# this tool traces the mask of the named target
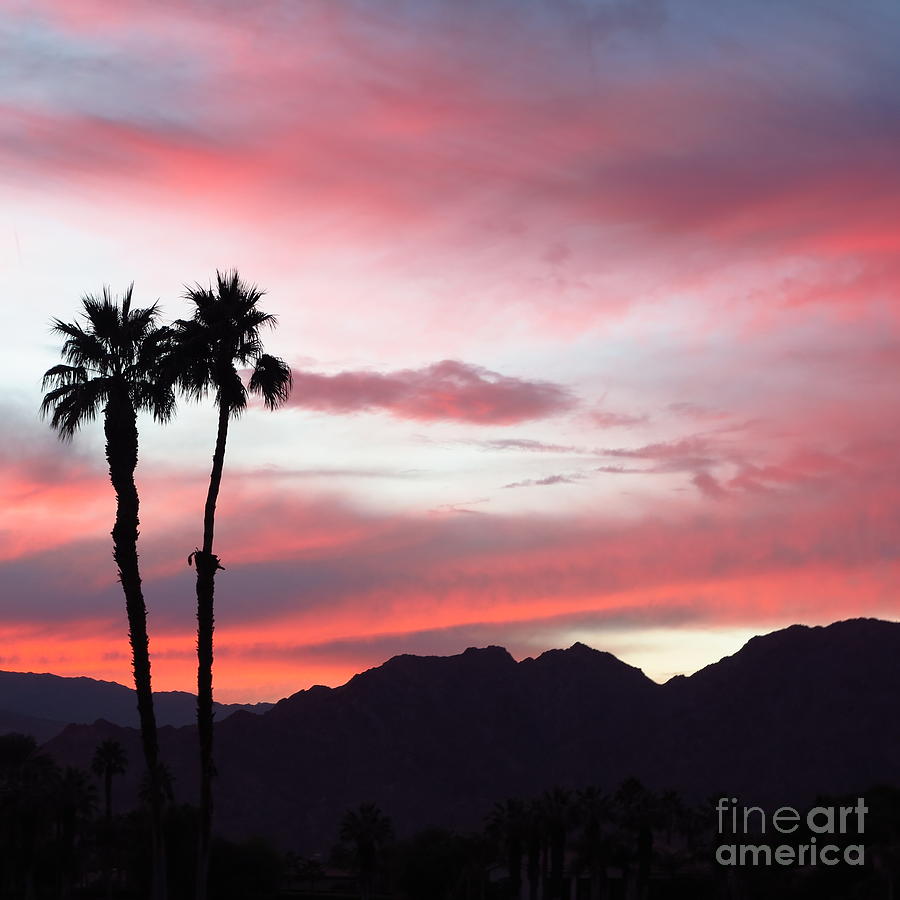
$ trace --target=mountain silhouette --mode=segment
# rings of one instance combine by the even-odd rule
[[[477,826],[494,801],[507,796],[532,796],[554,785],[613,787],[632,774],[654,789],[672,788],[700,801],[716,791],[753,803],[798,804],[821,792],[851,792],[879,782],[900,782],[900,623],[852,619],[825,627],[794,626],[750,641],[739,652],[688,677],[678,676],[661,686],[611,655],[578,644],[517,662],[502,647],[471,648],[453,657],[398,656],[336,688],[316,686],[288,697],[260,716],[239,710],[217,724],[217,823],[227,836],[268,835],[282,845],[312,853],[329,849],[343,810],[371,800],[391,815],[400,833],[433,824],[463,828]],[[139,733],[106,722],[70,726],[45,746],[58,760],[83,766],[101,739],[115,736],[137,760]],[[195,802],[196,730],[161,728],[162,756],[173,773],[177,799]],[[124,776],[121,795],[136,790],[137,772]]]
[[[117,683],[82,677],[66,677],[50,674],[24,673],[0,671],[0,732],[25,731],[43,740],[59,732],[69,723],[91,723],[100,718],[122,726],[138,727],[138,720],[134,690]],[[184,726],[196,721],[196,696],[187,691],[154,692],[156,716],[160,725]],[[273,706],[269,703],[254,704],[215,704],[219,720],[238,710],[264,712]],[[36,720],[31,730],[21,723],[21,717]]]

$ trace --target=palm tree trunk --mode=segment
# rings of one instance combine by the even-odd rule
[[[527,877],[529,889],[528,894],[530,900],[538,900],[540,868],[540,845],[533,836],[529,838],[529,844],[527,860]]]
[[[105,813],[105,818],[108,826],[111,822],[112,814],[112,769],[108,766],[104,774]]]
[[[104,855],[104,887],[107,900],[111,900],[112,894],[111,860],[112,826],[112,768],[108,764],[104,774],[105,810],[103,857]]]
[[[214,774],[213,751],[213,690],[212,685],[215,573],[220,568],[218,558],[213,555],[213,545],[216,505],[222,477],[230,411],[228,405],[220,402],[216,442],[204,515],[203,549],[195,554],[198,633],[198,700],[197,713],[201,780],[200,803],[200,824],[198,840],[196,891],[196,900],[206,900],[213,812],[212,779]]]
[[[510,844],[507,857],[507,862],[509,874],[510,890],[510,895],[513,900],[521,900],[522,892],[522,867],[523,851],[520,840],[514,839]]]
[[[137,547],[139,516],[139,500],[134,478],[137,461],[138,439],[135,411],[129,399],[112,397],[106,408],[104,418],[106,453],[110,477],[117,499],[116,517],[112,534],[115,559],[125,598],[143,750],[150,781],[152,879],[151,896],[154,900],[165,900],[167,895],[164,839],[162,825],[162,801],[159,782],[159,763],[158,740],[151,685],[151,675],[145,604],[139,571]]]

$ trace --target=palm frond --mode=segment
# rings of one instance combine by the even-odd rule
[[[236,268],[225,271],[216,271],[216,285],[219,297],[223,300],[234,305],[252,308],[266,293],[255,284],[243,281]]]
[[[110,357],[108,349],[95,335],[87,331],[77,322],[67,323],[55,318],[51,324],[51,331],[65,337],[61,351],[62,358],[74,366],[81,366],[101,368],[108,364]]]
[[[135,386],[134,393],[134,405],[136,409],[149,411],[153,417],[155,421],[162,423],[168,422],[174,417],[176,410],[176,399],[174,386],[154,377],[140,380]]]
[[[151,306],[137,309],[127,315],[123,315],[124,328],[130,340],[137,342],[145,339],[154,331],[159,312],[159,305],[156,301]]]
[[[257,359],[249,383],[250,392],[261,395],[268,409],[273,410],[284,404],[288,400],[293,384],[292,372],[289,366],[283,359],[267,354],[261,354]]]
[[[61,439],[69,441],[84,423],[94,421],[104,405],[109,393],[112,382],[111,378],[95,378],[85,381],[75,381],[61,385],[45,394],[40,409],[42,418],[50,417],[50,427],[57,431]]]
[[[244,411],[247,405],[247,391],[239,374],[232,365],[227,372],[220,372],[216,379],[216,401],[218,405],[226,407],[232,416],[237,417]]]
[[[88,378],[88,373],[86,368],[82,366],[72,366],[60,364],[47,370],[42,377],[42,389],[46,389],[52,386],[60,387],[86,381]]]
[[[95,418],[113,390],[128,394],[136,410],[148,409],[158,420],[167,420],[174,412],[173,384],[162,377],[161,361],[168,349],[169,333],[155,328],[159,305],[138,308],[132,307],[133,285],[129,285],[120,300],[106,286],[99,295],[85,295],[82,299],[82,321],[68,322],[54,318],[51,325],[53,332],[64,337],[61,354],[65,364],[52,367],[43,376],[43,388],[51,388],[42,401],[41,412],[64,439],[70,439],[82,424]]]
[[[209,285],[186,286],[184,297],[195,306],[190,320],[177,320],[172,326],[172,344],[174,348],[169,360],[178,370],[176,381],[180,390],[193,400],[199,400],[213,391],[218,402],[227,407],[232,415],[238,415],[247,405],[247,391],[237,372],[237,367],[253,367],[255,374],[251,380],[251,390],[262,394],[268,406],[274,408],[284,402],[290,389],[290,370],[285,364],[273,365],[274,357],[265,356],[259,332],[261,327],[274,327],[278,318],[256,307],[264,293],[257,285],[244,281],[236,270],[217,270],[214,282]]]
[[[122,312],[119,306],[108,287],[103,287],[101,296],[87,295],[82,299],[82,305],[93,335],[108,346],[113,346],[116,341],[121,338],[123,318]],[[129,301],[130,306],[130,295],[126,291]]]

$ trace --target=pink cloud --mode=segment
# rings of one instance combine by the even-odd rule
[[[602,428],[628,427],[646,423],[649,418],[647,415],[638,415],[626,413],[620,413],[603,410],[596,410],[590,414],[590,420],[596,425]]]
[[[295,371],[290,406],[334,413],[354,413],[368,411],[383,411],[399,418],[427,421],[447,420],[478,424],[509,425],[555,415],[572,409],[576,400],[566,388],[548,382],[528,380],[504,376],[483,368],[451,360],[445,360],[421,369],[390,372],[349,371],[331,375]]]
[[[571,474],[556,474],[534,479],[529,479],[504,485],[504,488],[514,488],[538,486],[552,486],[562,484],[574,484],[586,477],[576,472]]]
[[[646,471],[661,472],[673,472],[702,470],[727,458],[728,452],[721,441],[717,441],[708,436],[699,435],[678,439],[673,441],[650,444],[634,448],[607,448],[598,451],[598,455],[606,457],[645,461],[653,465]]]
[[[840,32],[823,27],[812,48],[809,78],[779,83],[774,73],[788,74],[795,31],[805,35],[806,24],[789,12],[777,41],[767,32],[738,30],[745,51],[730,63],[717,53],[715,41],[687,52],[694,36],[653,2],[602,12],[567,3],[543,10],[486,2],[477,9],[437,3],[413,18],[404,4],[383,8],[315,3],[294,20],[276,3],[240,14],[240,29],[210,6],[126,4],[129,15],[91,3],[75,15],[63,3],[42,3],[46,20],[79,37],[99,32],[127,55],[133,19],[155,35],[137,69],[182,71],[183,83],[166,95],[171,115],[162,119],[152,84],[139,83],[118,115],[100,115],[88,101],[9,107],[0,152],[10,171],[24,172],[40,186],[56,173],[67,190],[82,176],[114,195],[171,211],[173,198],[184,216],[220,215],[233,222],[325,222],[349,243],[411,241],[438,270],[452,269],[455,252],[491,246],[513,263],[497,274],[511,284],[505,304],[572,328],[653,297],[660,283],[669,291],[705,283],[745,297],[749,285],[729,285],[722,274],[750,257],[759,262],[761,302],[851,305],[891,296],[900,282],[895,261],[899,238],[893,217],[900,195],[895,160],[896,138],[879,74],[886,59],[872,53],[872,74],[847,92],[834,60],[854,59]],[[772,289],[783,265],[799,259],[813,262],[809,276]],[[548,265],[568,276],[546,282],[535,300],[524,290]],[[657,40],[662,51],[636,67],[629,52]],[[68,71],[49,69],[49,97],[70,81]],[[714,15],[708,27],[728,31],[743,20],[737,12],[733,21]],[[527,255],[535,261],[527,276],[513,274]],[[617,38],[598,55],[585,36],[597,42]],[[863,20],[873,45],[884,36]],[[465,281],[487,281],[488,273],[476,272]],[[185,58],[195,65],[178,70],[173,64]],[[562,293],[569,302],[549,307]]]
[[[694,475],[691,480],[694,485],[706,496],[717,500],[727,496],[727,492],[715,477],[708,472],[702,471]]]

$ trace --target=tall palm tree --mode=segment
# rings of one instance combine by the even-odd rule
[[[264,291],[242,280],[237,271],[217,272],[215,286],[188,288],[185,297],[195,306],[192,319],[176,321],[172,327],[174,351],[170,361],[172,377],[189,398],[199,400],[212,393],[218,409],[218,426],[204,514],[202,547],[190,554],[188,561],[195,566],[198,628],[198,725],[201,777],[200,824],[196,900],[205,900],[212,824],[213,730],[213,690],[212,683],[215,574],[222,566],[213,551],[216,506],[222,478],[229,423],[246,409],[249,392],[261,396],[267,408],[274,410],[288,399],[292,383],[291,370],[282,359],[264,353],[259,330],[276,325],[276,317],[257,308]],[[252,369],[245,387],[239,369]]]
[[[79,429],[102,413],[109,476],[116,496],[116,516],[112,532],[114,557],[124,594],[144,756],[155,789],[158,784],[159,750],[153,702],[146,612],[138,561],[139,498],[134,476],[138,458],[137,412],[148,411],[161,423],[171,418],[175,408],[173,391],[158,377],[159,362],[165,343],[165,333],[156,327],[157,307],[132,308],[132,284],[119,301],[105,287],[100,296],[88,295],[82,299],[82,320],[69,323],[54,318],[52,331],[64,338],[61,354],[65,363],[50,368],[44,375],[45,394],[40,411],[63,441],[71,440]],[[158,900],[166,897],[166,875],[159,791],[154,789],[151,816],[153,871],[152,896]]]

